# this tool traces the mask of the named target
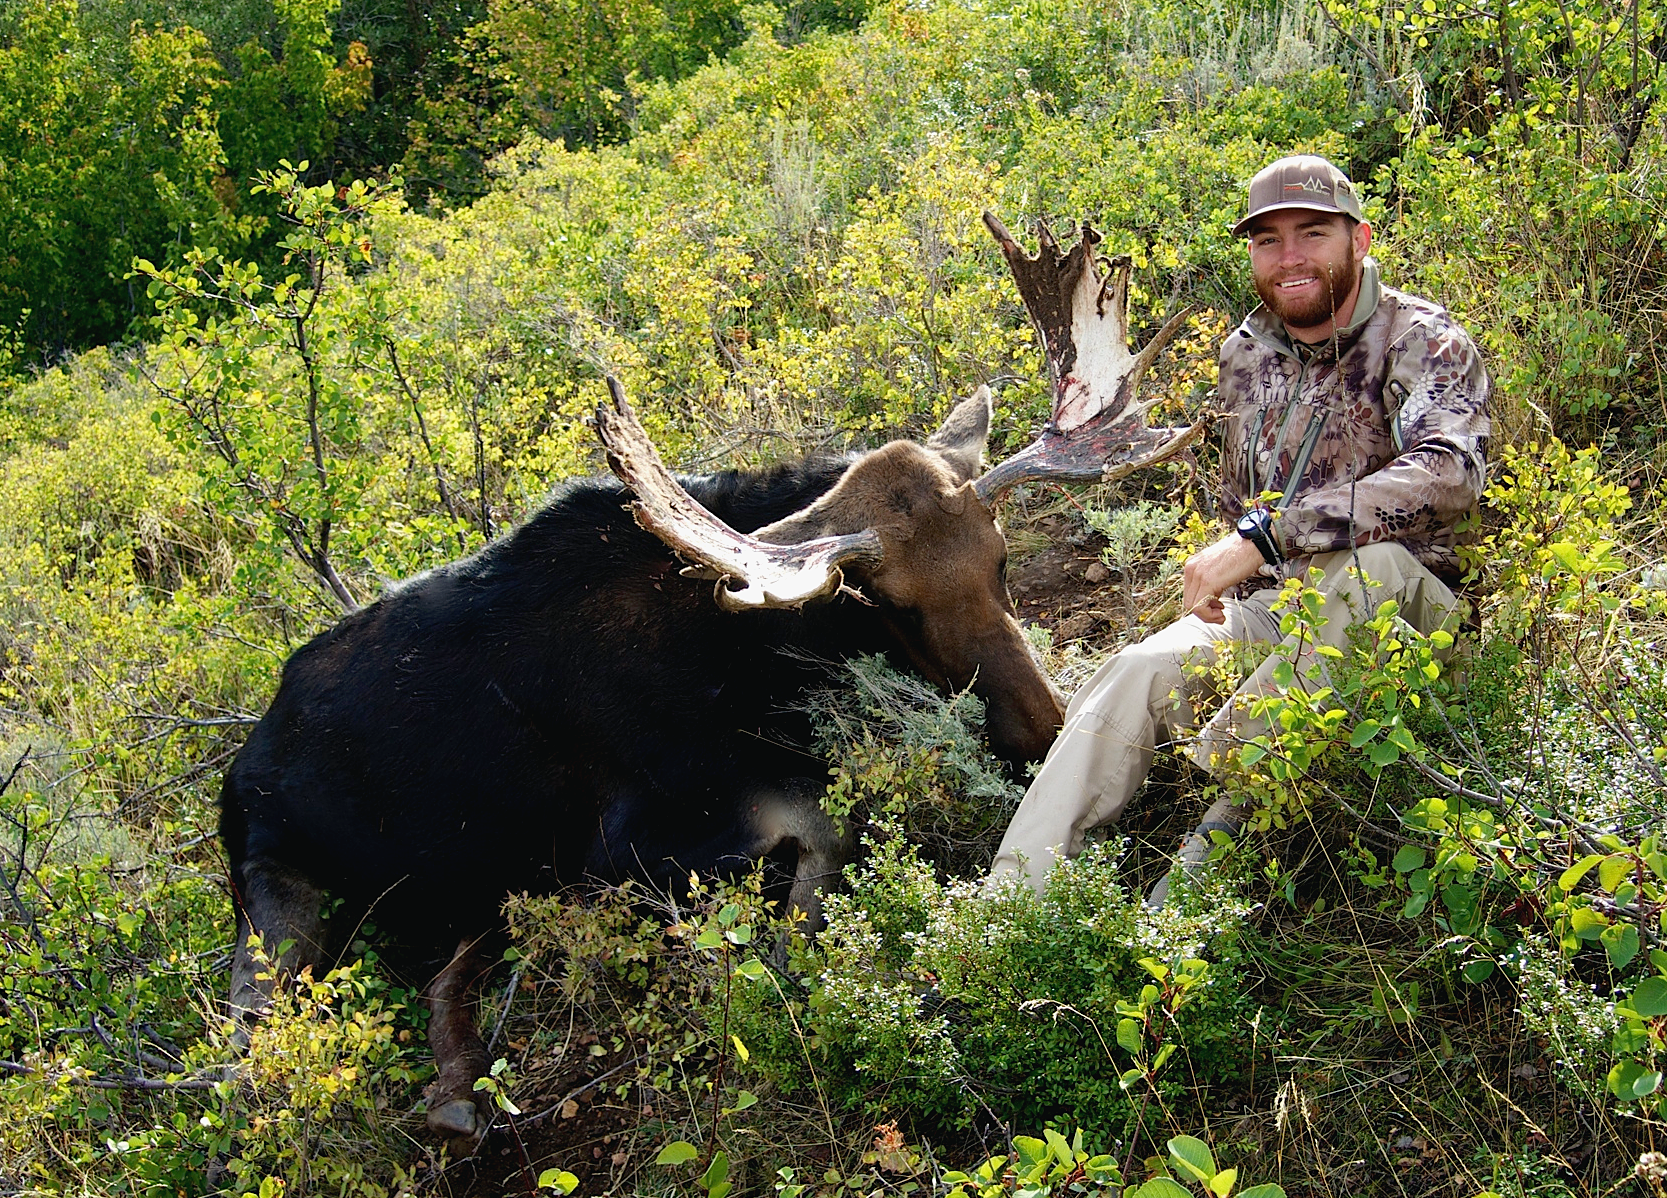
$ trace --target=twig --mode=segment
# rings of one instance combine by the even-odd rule
[[[186,728],[204,728],[252,725],[259,722],[260,717],[252,714],[242,714],[222,717],[202,718],[191,718],[156,712],[134,712],[121,717],[130,721],[147,721],[168,722],[173,729]]]
[[[444,473],[433,447],[422,412],[418,397],[407,380],[398,360],[396,341],[391,337],[387,337],[385,343],[395,378],[411,404],[421,439],[433,470],[439,498],[455,524],[459,525],[463,523],[444,477]],[[460,549],[467,546],[460,531],[458,535]]]
[[[504,1001],[487,1044],[487,1055],[491,1056],[496,1045],[509,1012],[518,987],[525,972],[525,964],[517,966],[513,972],[506,990]]]
[[[18,888],[18,883],[27,871],[26,858],[29,833],[28,825],[19,823],[21,837],[17,855],[17,879],[10,877],[5,870],[3,861],[0,861],[0,882],[18,913],[26,930],[39,948],[45,951],[47,944],[33,912],[23,900]],[[5,793],[30,757],[32,747],[25,748],[0,787],[0,796]]]
[[[89,1016],[89,1027],[64,1029],[69,1032],[91,1032],[109,1052],[119,1057],[123,1054],[123,1049],[99,1023],[97,1013],[93,1012]],[[168,1061],[134,1045],[133,1052],[141,1063],[166,1072],[174,1069],[178,1063]]]
[[[581,1085],[550,1106],[534,1115],[529,1117],[529,1121],[535,1122],[557,1112],[569,1102],[575,1100],[584,1093],[635,1062],[635,1057],[614,1067]]]
[[[199,1076],[174,1080],[149,1078],[135,1075],[123,1075],[112,1077],[95,1074],[84,1074],[78,1069],[72,1069],[64,1079],[71,1084],[97,1089],[125,1089],[143,1091],[163,1091],[212,1089],[225,1079]],[[0,1073],[31,1076],[41,1075],[41,1071],[23,1063],[0,1059]]]
[[[1382,85],[1395,94],[1402,108],[1410,110],[1412,106],[1412,95],[1390,76],[1378,56],[1351,32],[1343,27],[1331,11],[1330,4],[1323,1],[1318,7],[1333,30],[1350,42],[1372,67]]]

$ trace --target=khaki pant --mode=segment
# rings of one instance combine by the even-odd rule
[[[1226,620],[1217,626],[1190,615],[1114,655],[1072,699],[1063,728],[1009,826],[992,866],[989,885],[1022,870],[1039,894],[1057,856],[1079,854],[1087,829],[1116,822],[1146,776],[1157,744],[1186,736],[1196,727],[1199,705],[1208,699],[1207,688],[1183,667],[1213,662],[1217,646],[1226,641],[1272,644],[1282,640],[1275,606],[1280,589],[1270,587],[1240,601],[1225,600]],[[1384,542],[1313,558],[1311,564],[1324,573],[1316,588],[1325,600],[1318,640],[1346,650],[1348,626],[1370,617],[1384,600],[1397,599],[1402,617],[1421,632],[1430,633],[1448,623],[1458,604],[1452,592],[1396,542]],[[1250,718],[1239,698],[1271,693],[1272,658],[1257,669],[1203,727],[1191,751],[1195,761],[1206,770],[1231,747],[1267,730],[1266,721]],[[1297,662],[1299,679],[1311,648],[1305,645]],[[1369,580],[1364,595],[1359,570]]]

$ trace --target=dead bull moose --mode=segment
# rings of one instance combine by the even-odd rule
[[[978,479],[991,414],[987,389],[959,405],[924,445],[900,440],[863,455],[676,481],[666,470],[615,382],[596,423],[619,481],[570,482],[518,530],[470,557],[409,580],[301,648],[287,662],[277,695],[223,782],[221,826],[238,910],[231,1010],[245,1019],[266,1006],[273,980],[330,958],[325,893],[344,902],[332,925],[351,928],[366,910],[419,960],[445,961],[427,992],[438,1076],[429,1093],[429,1127],[446,1135],[474,1135],[484,1126],[472,1087],[488,1066],[469,995],[505,894],[578,881],[638,876],[664,886],[692,871],[734,870],[767,855],[792,868],[791,902],[813,914],[848,850],[818,806],[826,765],[804,754],[794,697],[829,680],[819,662],[888,651],[946,689],[971,686],[986,702],[992,747],[1014,763],[1043,757],[1062,720],[1058,699],[1029,654],[1004,587],[1005,544],[990,510],[997,494],[1026,477],[1096,477],[1176,453],[1196,430],[1147,430],[1132,399],[1139,377],[1176,326],[1172,321],[1137,358],[1126,349],[1126,263],[1102,283],[1095,268],[1092,231],[1067,255],[1043,232],[1043,256],[1030,259],[989,216],[1045,342],[1056,391],[1054,419],[1034,446]],[[292,943],[270,974],[249,949],[253,931],[270,947]]]

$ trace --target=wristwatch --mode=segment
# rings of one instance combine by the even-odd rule
[[[1278,565],[1283,557],[1272,534],[1272,512],[1266,508],[1253,508],[1241,517],[1236,526],[1238,533],[1256,547],[1268,565]]]

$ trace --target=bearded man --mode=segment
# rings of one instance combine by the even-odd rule
[[[1369,251],[1373,235],[1350,179],[1324,158],[1296,155],[1269,164],[1250,183],[1248,211],[1232,232],[1246,237],[1251,270],[1261,303],[1227,339],[1220,353],[1219,400],[1225,415],[1220,508],[1234,530],[1185,561],[1182,619],[1112,657],[1072,700],[1065,724],[1007,831],[991,869],[987,892],[1018,873],[1040,894],[1055,860],[1079,853],[1086,830],[1116,821],[1144,779],[1157,744],[1190,738],[1191,759],[1206,771],[1217,772],[1231,749],[1268,730],[1249,710],[1251,699],[1274,692],[1270,657],[1193,737],[1203,695],[1193,663],[1208,662],[1225,642],[1281,643],[1279,594],[1286,579],[1318,577],[1324,621],[1317,633],[1289,638],[1300,681],[1317,642],[1347,648],[1347,629],[1393,598],[1402,617],[1424,634],[1456,621],[1456,525],[1477,506],[1485,483],[1488,377],[1471,337],[1438,305],[1384,286]],[[1243,817],[1223,798],[1184,844],[1180,861],[1190,871],[1206,860],[1212,829],[1235,833]],[[1148,901],[1160,905],[1169,888],[1166,877]]]

